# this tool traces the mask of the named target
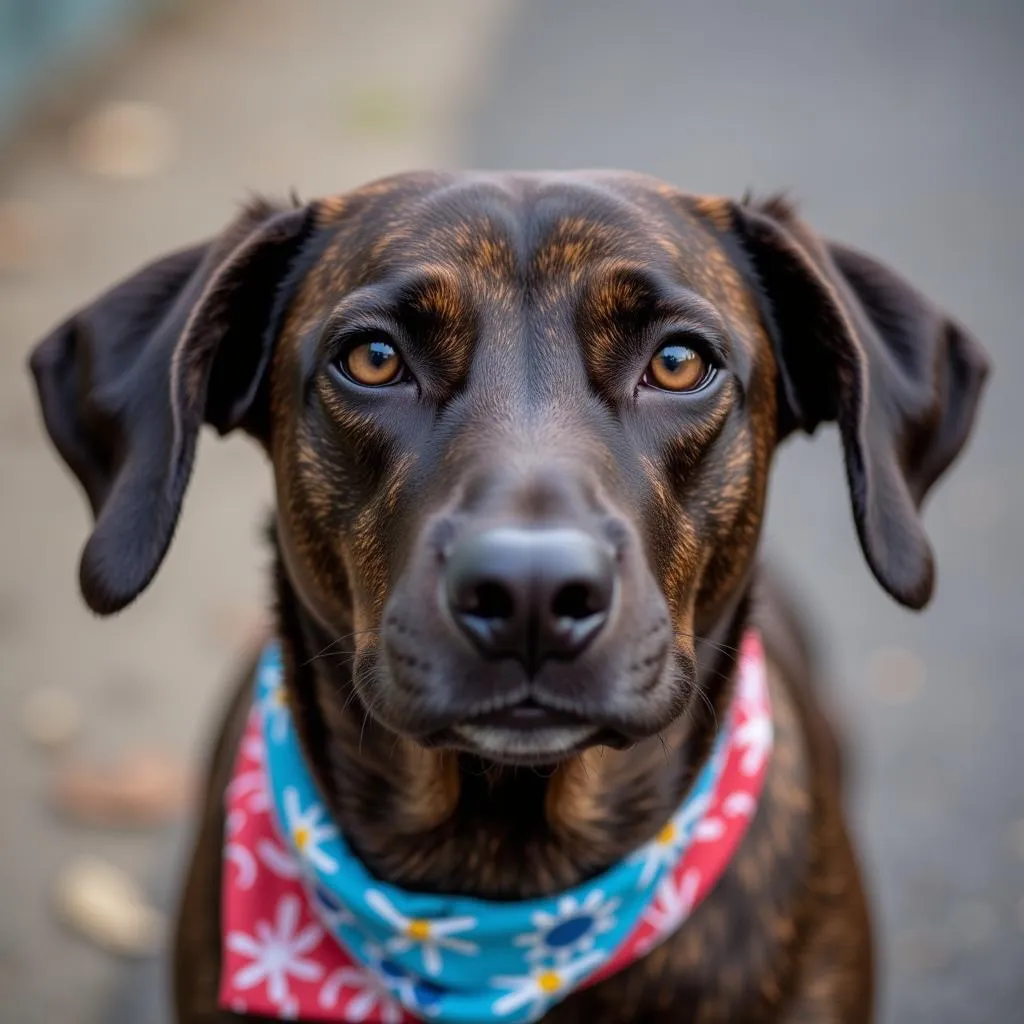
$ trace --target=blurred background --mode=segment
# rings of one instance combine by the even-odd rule
[[[880,935],[882,1020],[890,1023],[1019,1021],[1024,999],[1024,590],[1021,296],[1024,249],[1024,7],[1019,0],[776,0],[771,4],[725,0],[278,0],[0,0],[0,926],[0,1019],[6,1022],[167,1022],[160,940],[187,842],[188,769],[201,764],[234,661],[261,621],[267,556],[259,532],[269,501],[269,471],[245,442],[206,440],[174,548],[154,587],[114,621],[92,619],[76,594],[76,560],[89,526],[84,500],[43,437],[24,364],[28,348],[59,319],[147,259],[218,230],[252,191],[331,194],[387,172],[422,166],[512,168],[620,166],[649,172],[697,192],[787,189],[816,227],[891,262],[973,329],[994,356],[995,372],[972,447],[927,509],[941,574],[937,599],[920,617],[900,611],[871,581],[855,543],[835,434],[787,445],[774,480],[766,545],[810,609],[854,755],[851,799]]]

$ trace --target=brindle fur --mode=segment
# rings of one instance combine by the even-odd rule
[[[83,561],[83,590],[96,610],[115,611],[147,584],[169,543],[201,420],[250,432],[268,451],[276,477],[277,622],[289,692],[304,746],[334,816],[351,844],[376,875],[406,887],[510,900],[554,892],[593,876],[651,837],[678,804],[703,760],[730,697],[737,643],[752,620],[764,631],[777,740],[758,814],[728,870],[680,931],[640,962],[555,1007],[544,1021],[869,1021],[872,1011],[871,928],[844,820],[838,756],[793,609],[755,566],[771,453],[788,432],[834,418],[843,432],[857,530],[879,582],[904,603],[920,607],[931,592],[931,561],[915,508],[965,441],[986,367],[973,341],[888,270],[816,239],[785,206],[692,197],[635,174],[475,176],[401,175],[304,208],[252,207],[211,247],[177,255],[119,302],[101,300],[42,344],[34,363],[51,434],[87,488],[99,521]],[[444,721],[452,705],[479,707],[488,689],[520,685],[513,663],[481,665],[453,647],[431,609],[441,540],[466,516],[482,521],[570,519],[607,531],[620,553],[624,616],[613,645],[539,677],[551,689],[582,678],[589,689],[572,698],[607,725],[600,743],[545,769],[507,767],[454,747]],[[175,999],[182,1024],[243,1019],[217,1009],[223,798],[248,705],[252,666],[243,675],[216,747],[175,945]],[[417,371],[418,395],[386,396],[341,388],[325,369],[337,326],[388,315]],[[694,400],[633,390],[651,352],[650,325],[669,319],[719,339],[725,374],[718,387]],[[147,415],[167,428],[149,430],[117,388],[152,387]],[[158,490],[171,511],[138,524],[121,505],[146,508]],[[135,444],[155,468],[147,476],[123,454]],[[615,686],[630,688],[629,708],[609,711]]]

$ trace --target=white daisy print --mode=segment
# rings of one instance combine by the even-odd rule
[[[740,704],[755,706],[759,705],[767,687],[766,668],[763,654],[754,657],[746,656],[742,658],[740,670],[737,681],[736,698]]]
[[[694,829],[693,838],[694,842],[715,842],[725,833],[726,826],[724,820],[720,817],[709,815],[701,820]]]
[[[773,727],[770,715],[758,712],[752,715],[735,730],[735,744],[744,751],[739,765],[741,773],[749,777],[756,775],[762,768],[772,747],[773,739]]]
[[[234,838],[244,828],[247,818],[245,812],[237,809],[234,809],[227,812],[225,820],[225,833],[230,838]]]
[[[282,1011],[287,1011],[293,1004],[288,984],[289,976],[305,981],[318,981],[324,971],[320,964],[305,957],[319,945],[325,932],[313,922],[296,934],[300,911],[300,899],[290,893],[277,903],[274,926],[264,920],[257,921],[254,936],[241,932],[230,932],[225,939],[228,949],[252,961],[237,971],[233,979],[233,986],[239,990],[247,990],[265,982],[268,999]]]
[[[251,852],[245,845],[240,843],[227,842],[224,849],[224,858],[227,863],[234,864],[237,870],[236,885],[243,891],[251,889],[256,880],[258,869],[257,863]]]
[[[739,817],[751,817],[756,810],[757,802],[751,794],[743,791],[736,791],[728,795],[722,803],[719,815],[708,815],[699,822],[694,832],[694,842],[712,842],[718,840],[724,835],[727,828],[727,820]]]
[[[232,841],[246,824],[246,814],[242,811],[236,809],[228,812],[225,825],[225,833],[228,838],[224,847],[224,859],[226,863],[234,864],[237,870],[237,886],[243,890],[249,890],[255,882],[258,870],[258,866],[252,853],[244,843]]]
[[[644,953],[675,932],[690,915],[693,909],[700,880],[700,872],[695,869],[690,869],[677,881],[672,873],[658,887],[654,900],[645,913],[644,918],[656,931],[645,944]]]
[[[303,811],[298,790],[294,787],[286,787],[283,794],[283,805],[286,828],[301,859],[310,864],[323,873],[330,874],[338,871],[338,862],[321,848],[322,843],[337,836],[337,829],[327,821],[320,821],[325,815],[325,809],[315,800]]]
[[[441,972],[443,964],[441,950],[445,949],[468,956],[476,955],[478,949],[477,944],[451,936],[476,928],[476,918],[466,916],[435,920],[407,917],[399,911],[381,891],[371,889],[366,892],[366,902],[385,922],[401,933],[387,940],[386,950],[391,953],[402,953],[416,946],[421,948],[424,967],[428,974],[437,977]]]
[[[395,1001],[383,983],[371,971],[349,966],[338,969],[328,976],[318,995],[318,1005],[325,1010],[332,1010],[336,1007],[342,990],[346,988],[352,988],[357,990],[344,1007],[342,1020],[352,1022],[362,1022],[373,1018],[378,1019],[384,1024],[402,1024],[404,1014],[401,1005]]]
[[[256,844],[256,851],[260,861],[277,877],[288,880],[294,880],[301,877],[301,871],[298,861],[286,850],[277,843],[267,838],[260,838]]]
[[[686,802],[680,811],[669,821],[648,844],[636,852],[628,859],[628,863],[643,863],[643,868],[637,882],[637,888],[643,888],[652,882],[661,867],[675,864],[682,849],[707,809],[710,802],[710,796],[706,794]]]
[[[540,910],[533,913],[530,920],[537,931],[515,937],[515,945],[529,947],[526,957],[530,962],[550,958],[557,964],[569,963],[577,954],[592,951],[598,936],[612,929],[615,924],[615,912],[621,902],[617,899],[607,899],[603,891],[594,889],[582,901],[568,895],[559,899],[555,914]]]
[[[289,714],[287,693],[280,667],[273,665],[263,666],[260,672],[259,684],[262,694],[259,705],[270,736],[274,743],[281,743],[286,737],[289,725]]]
[[[723,802],[722,809],[725,817],[732,818],[741,816],[752,817],[757,808],[757,800],[751,793],[744,791],[736,791],[729,794]]]
[[[264,762],[264,745],[261,739],[255,736],[246,736],[242,742],[242,753],[254,766],[236,775],[226,788],[225,799],[228,804],[244,803],[249,811],[255,814],[266,812],[270,806],[267,792]]]
[[[491,980],[495,986],[511,990],[496,1000],[492,1006],[492,1011],[499,1016],[506,1016],[529,1006],[530,1019],[534,1019],[542,1014],[560,994],[574,987],[579,980],[598,966],[604,958],[604,954],[596,951],[584,955],[576,960],[557,968],[534,968],[529,974],[521,976],[498,976]]]

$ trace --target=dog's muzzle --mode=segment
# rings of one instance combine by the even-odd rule
[[[617,591],[617,566],[611,545],[578,529],[503,527],[482,531],[457,542],[447,554],[443,578],[445,607],[456,624],[485,659],[515,658],[531,679],[548,660],[570,660],[579,654],[596,638],[608,622]]]

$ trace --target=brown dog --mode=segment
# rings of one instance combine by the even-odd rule
[[[97,519],[80,564],[82,591],[93,610],[114,613],[134,599],[153,577],[171,541],[202,424],[250,433],[268,452],[276,478],[277,623],[289,692],[307,755],[334,819],[364,863],[380,878],[413,889],[509,900],[555,893],[603,870],[655,835],[686,793],[730,697],[736,645],[751,620],[765,635],[776,742],[758,814],[717,887],[671,939],[631,967],[557,1005],[545,1021],[867,1021],[873,1008],[869,923],[841,805],[836,745],[815,696],[796,618],[754,566],[772,451],[789,434],[835,420],[841,433],[854,518],[864,554],[881,585],[901,603],[919,609],[933,590],[932,556],[917,513],[925,494],[966,442],[987,367],[976,342],[899,277],[866,255],[818,239],[783,203],[697,198],[638,175],[611,174],[403,175],[302,207],[254,204],[217,239],[153,263],[76,315],[39,346],[32,361],[49,433],[85,488]],[[219,741],[180,921],[175,972],[179,1021],[241,1020],[216,1008],[223,797],[251,694],[247,670]]]

